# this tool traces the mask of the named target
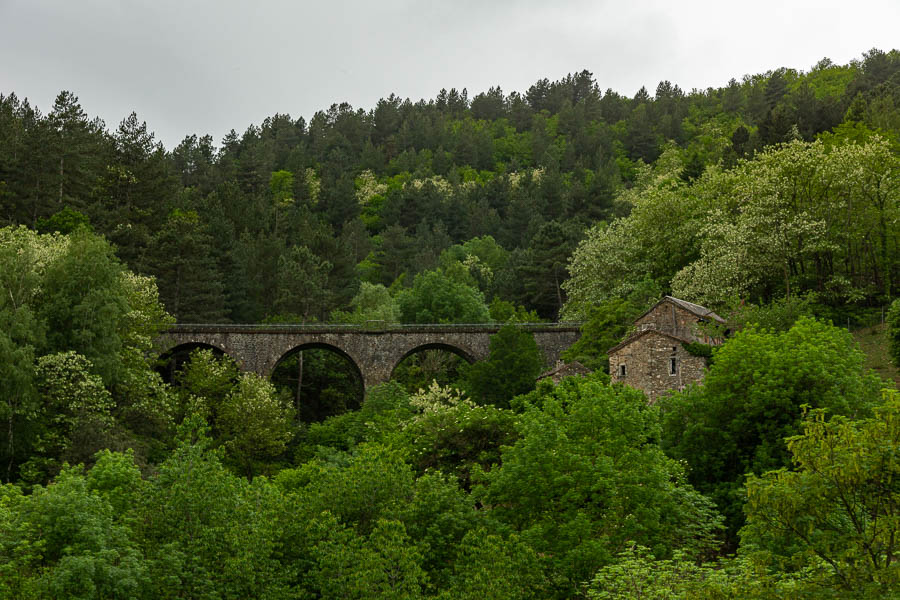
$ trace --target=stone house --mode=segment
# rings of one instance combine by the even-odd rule
[[[690,354],[683,345],[695,342],[717,346],[723,342],[720,338],[711,337],[701,326],[708,322],[724,324],[724,319],[705,307],[670,296],[666,296],[634,321],[635,330],[629,337],[608,351],[611,381],[623,383],[645,392],[652,403],[668,391],[684,389],[687,385],[703,380],[706,367],[705,357]]]

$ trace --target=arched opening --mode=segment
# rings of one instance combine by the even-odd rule
[[[270,379],[280,393],[289,394],[293,401],[299,420],[308,423],[321,421],[331,416],[358,409],[363,399],[364,391],[363,377],[357,365],[347,354],[338,348],[325,344],[308,344],[293,348],[281,357],[272,371]]]
[[[156,361],[155,369],[166,383],[173,384],[176,375],[190,359],[191,353],[199,349],[210,349],[216,357],[220,358],[226,354],[223,349],[210,344],[200,343],[186,343],[175,346],[164,353]]]
[[[408,392],[413,393],[421,389],[427,389],[433,380],[442,386],[461,387],[467,365],[476,361],[472,357],[459,348],[444,344],[435,343],[419,346],[407,352],[394,368],[391,375],[391,379],[401,384]]]

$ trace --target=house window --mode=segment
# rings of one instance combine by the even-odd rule
[[[619,377],[623,379],[626,375],[626,365],[623,363],[619,365]]]
[[[669,363],[669,367],[670,375],[676,375],[677,373],[677,361],[676,357],[671,357]]]

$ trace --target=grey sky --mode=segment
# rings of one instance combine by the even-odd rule
[[[467,88],[470,97],[498,83],[505,92],[524,91],[539,78],[555,79],[588,68],[601,86],[631,96],[644,84],[652,94],[658,81],[667,79],[687,90],[727,84],[728,79],[784,66],[807,70],[824,56],[843,64],[875,46],[886,51],[900,46],[900,3],[896,0],[741,2],[714,1],[570,0],[425,1],[399,0],[309,2],[205,0],[0,0],[0,93],[27,97],[46,113],[60,89],[74,92],[89,115],[103,118],[111,130],[133,110],[170,149],[189,133],[212,134],[217,143],[231,127],[239,132],[277,112],[306,117],[341,100],[368,110],[390,92],[410,99],[433,98],[441,88]]]

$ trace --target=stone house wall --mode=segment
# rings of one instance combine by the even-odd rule
[[[618,348],[609,354],[610,374],[612,382],[619,382],[644,391],[652,404],[662,395],[671,390],[682,390],[690,384],[703,380],[707,363],[704,358],[692,355],[684,349],[682,340],[676,339],[659,331],[648,329],[632,339],[629,343]],[[671,363],[674,358],[674,374]],[[622,365],[626,368],[622,376]],[[696,322],[697,315],[691,315]]]
[[[635,321],[635,328],[637,332],[651,329],[663,332],[684,339],[707,344],[713,344],[717,342],[705,334],[698,325],[699,319],[697,315],[671,302],[661,302]]]

